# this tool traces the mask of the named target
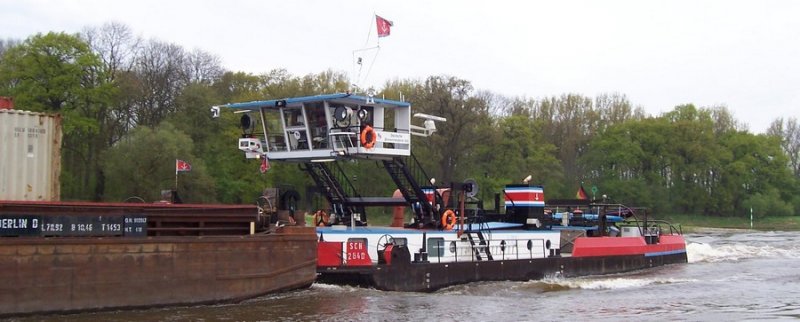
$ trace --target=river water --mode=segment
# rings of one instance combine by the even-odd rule
[[[475,283],[447,288],[430,294],[389,292],[321,284],[315,284],[309,289],[254,299],[239,304],[77,314],[24,317],[14,321],[322,321],[543,321],[584,321],[588,320],[631,321],[677,321],[800,320],[800,232],[751,232],[720,230],[710,230],[701,234],[686,234],[689,264],[673,265],[629,274],[566,279],[549,279],[544,281]]]

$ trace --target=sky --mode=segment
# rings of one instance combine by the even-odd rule
[[[259,74],[283,67],[296,76],[330,70],[346,72],[362,87],[379,87],[393,78],[422,80],[433,75],[448,75],[469,80],[477,90],[485,90],[511,97],[539,98],[574,93],[592,97],[605,93],[621,93],[653,116],[672,110],[676,105],[691,103],[699,107],[725,106],[754,133],[763,133],[776,118],[800,118],[800,1],[702,1],[502,1],[437,1],[423,0],[381,1],[301,0],[295,1],[135,0],[0,0],[0,39],[24,39],[33,34],[60,31],[75,33],[110,22],[121,22],[142,38],[171,42],[190,50],[197,48],[218,56],[228,70]],[[375,29],[375,13],[393,22],[390,36],[378,39]],[[360,73],[353,62],[358,55],[364,59]],[[380,45],[380,50],[359,50]]]

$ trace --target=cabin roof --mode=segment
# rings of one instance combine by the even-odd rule
[[[262,108],[269,109],[278,109],[278,103],[285,101],[285,107],[297,107],[304,103],[314,102],[329,101],[337,103],[359,105],[380,105],[386,107],[410,107],[410,103],[406,102],[375,98],[370,98],[365,96],[344,93],[330,94],[296,97],[279,99],[256,101],[237,103],[230,103],[223,106],[234,109],[251,110],[258,110]],[[372,102],[367,103],[369,98]]]

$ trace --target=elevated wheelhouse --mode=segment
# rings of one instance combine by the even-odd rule
[[[335,223],[366,225],[365,207],[376,206],[422,205],[415,208],[417,222],[433,223],[441,214],[429,203],[420,201],[428,199],[420,184],[430,181],[411,153],[411,135],[428,136],[435,132],[435,121],[447,121],[443,118],[419,113],[413,117],[424,119],[423,126],[411,125],[411,103],[342,93],[229,104],[212,107],[212,112],[217,116],[220,107],[230,108],[241,114],[241,125],[244,133],[237,143],[247,158],[267,158],[273,160],[302,163],[301,168],[309,174],[328,201]],[[402,193],[404,198],[361,197],[335,160],[370,159],[380,161]]]
[[[344,93],[229,104],[224,106],[245,114],[242,120],[242,126],[245,132],[239,143],[240,149],[246,152],[247,158],[259,158],[265,156],[272,160],[303,162],[323,162],[345,157],[350,158],[390,159],[395,156],[409,156],[412,130],[410,108],[410,103]]]

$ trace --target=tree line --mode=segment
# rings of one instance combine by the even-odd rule
[[[800,214],[800,130],[796,117],[775,119],[766,134],[752,134],[723,106],[699,107],[686,103],[660,115],[648,115],[621,93],[611,93],[590,97],[574,93],[542,98],[509,97],[473,88],[470,81],[447,75],[434,75],[421,80],[390,80],[377,90],[377,97],[407,100],[416,111],[448,118],[429,139],[413,137],[414,153],[430,175],[445,184],[472,178],[478,182],[484,199],[489,199],[506,184],[519,182],[528,175],[545,186],[548,198],[573,198],[579,186],[598,188],[598,193],[620,203],[651,207],[654,211],[722,216],[745,216],[752,208],[758,216]],[[150,201],[158,200],[161,190],[175,188],[174,159],[188,160],[193,171],[180,174],[177,188],[186,202],[252,203],[266,187],[291,186],[302,192],[312,183],[294,164],[273,163],[270,172],[261,175],[255,162],[244,159],[235,146],[240,131],[233,113],[223,113],[220,119],[211,119],[208,107],[225,103],[349,91],[350,85],[346,74],[330,70],[298,77],[281,68],[261,74],[224,70],[218,57],[201,50],[187,50],[179,45],[136,37],[126,25],[110,23],[74,35],[57,32],[33,35],[24,40],[0,40],[0,96],[13,96],[19,109],[62,114],[65,123],[62,158],[62,200],[121,201],[134,196]],[[394,189],[390,179],[370,160],[342,164],[356,185],[389,196]]]

